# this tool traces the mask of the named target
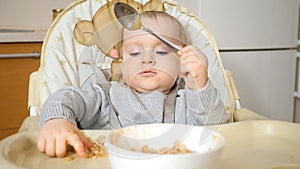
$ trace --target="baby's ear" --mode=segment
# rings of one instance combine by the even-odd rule
[[[117,59],[121,56],[119,56],[119,52],[118,49],[111,49],[109,53],[110,57],[116,59]]]
[[[82,44],[85,45],[89,46],[95,44],[97,41],[95,34],[95,32],[94,27],[92,22],[84,20],[78,22],[77,23],[74,29],[74,35],[77,41]]]

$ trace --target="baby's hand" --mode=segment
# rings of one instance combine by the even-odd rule
[[[197,47],[193,46],[187,46],[177,52],[180,59],[180,73],[182,77],[184,77],[185,81],[187,85],[190,89],[199,89],[203,88],[206,84],[208,79],[208,60],[207,58]]]
[[[87,140],[76,126],[67,120],[63,119],[54,119],[46,122],[43,127],[40,131],[38,138],[38,141],[37,146],[39,150],[41,152],[46,154],[51,157],[62,157],[66,156],[67,150],[67,146],[68,144],[72,146],[76,152],[79,157],[84,157],[85,155],[85,149],[91,147],[91,143]]]

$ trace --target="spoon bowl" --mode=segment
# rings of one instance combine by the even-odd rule
[[[137,30],[142,28],[142,23],[140,17],[140,16],[136,10],[132,7],[129,5],[125,3],[124,3],[119,2],[114,5],[114,11],[115,15],[120,23],[127,29],[132,30]]]
[[[114,5],[114,13],[121,25],[127,29],[132,30],[136,30],[140,29],[144,31],[149,33],[154,36],[169,47],[175,52],[177,53],[181,48],[178,46],[159,35],[154,32],[150,29],[144,26],[143,26],[140,15],[134,8],[126,3],[119,2]]]

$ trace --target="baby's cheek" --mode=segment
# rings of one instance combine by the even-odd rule
[[[179,61],[178,57],[174,56],[173,57],[163,58],[158,61],[156,65],[157,69],[163,70],[165,72],[174,78],[177,78],[178,75],[180,70],[180,59]]]
[[[124,63],[123,61],[122,66],[122,74],[125,81],[125,82],[129,82],[138,74],[139,70],[138,66],[139,68],[139,66],[135,64],[126,63],[126,62]]]

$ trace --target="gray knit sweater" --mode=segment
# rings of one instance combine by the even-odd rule
[[[43,105],[40,120],[40,127],[42,127],[46,121],[56,118],[62,118],[70,121],[82,129],[111,129],[109,114],[112,108],[107,99],[111,100],[114,109],[118,115],[118,119],[122,127],[138,124],[157,123],[163,123],[164,106],[166,95],[159,91],[154,91],[147,93],[137,93],[126,85],[116,82],[104,82],[106,83],[110,83],[109,98],[108,98],[103,88],[92,79],[96,77],[90,77],[89,81],[79,89],[72,87],[67,87],[59,90],[52,94]],[[223,123],[227,122],[229,119],[229,115],[225,112],[224,105],[220,99],[220,95],[209,80],[202,90],[190,90],[185,86],[182,88],[178,89],[175,102],[174,121],[175,123],[195,125],[205,125]]]

